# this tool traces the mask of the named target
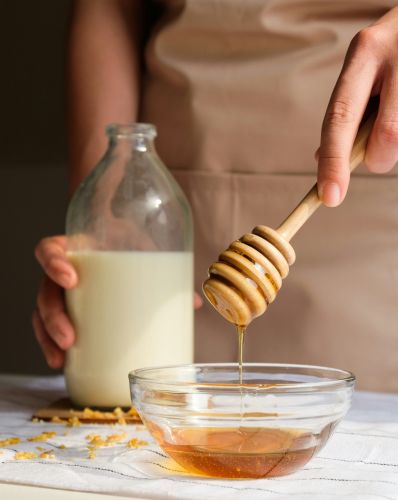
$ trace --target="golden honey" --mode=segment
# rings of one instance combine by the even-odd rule
[[[242,387],[243,381],[243,351],[244,341],[246,330],[246,326],[237,326],[238,340],[238,352],[239,374],[239,383]]]
[[[163,449],[180,465],[189,472],[213,477],[232,478],[259,478],[279,476],[289,474],[304,466],[327,440],[333,424],[330,424],[317,435],[300,429],[243,427],[235,428],[217,428],[213,427],[199,428],[173,428],[165,438],[158,427],[155,432]]]

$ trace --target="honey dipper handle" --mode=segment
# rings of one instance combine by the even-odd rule
[[[277,231],[283,238],[289,241],[310,217],[319,207],[322,203],[318,196],[317,182],[298,205],[284,221],[279,227]],[[350,160],[350,171],[352,172],[364,159],[367,141],[376,117],[375,113],[368,118],[360,128],[357,134],[353,147]]]

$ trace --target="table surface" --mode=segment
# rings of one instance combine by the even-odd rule
[[[2,375],[0,379],[0,441],[12,437],[20,438],[21,443],[1,447],[0,452],[0,498],[31,498],[68,500],[79,497],[85,500],[96,500],[126,496],[138,500],[145,498],[165,498],[201,500],[205,497],[217,499],[268,499],[277,500],[293,497],[298,500],[313,498],[327,500],[348,498],[352,500],[365,500],[369,499],[398,500],[398,395],[359,392],[355,394],[352,409],[323,450],[302,470],[290,476],[269,479],[229,481],[194,476],[185,472],[162,452],[142,426],[88,425],[66,428],[64,424],[32,423],[29,418],[34,410],[65,395],[63,377],[34,377]],[[124,442],[99,450],[95,459],[90,460],[87,455],[87,436],[90,432],[105,436],[125,433]],[[14,460],[16,451],[34,451],[41,446],[54,452],[54,459]],[[28,438],[49,431],[56,433],[44,442],[29,442]],[[135,448],[128,448],[125,443],[134,437],[145,443]]]
[[[38,487],[0,483],[0,498],[5,499],[32,500],[77,500],[77,498],[80,500],[120,500],[120,496],[112,495],[62,490],[52,488]],[[129,500],[145,500],[143,497],[129,496]]]

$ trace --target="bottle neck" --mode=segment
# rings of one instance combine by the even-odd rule
[[[139,135],[135,136],[110,136],[110,145],[111,149],[117,149],[122,151],[131,152],[137,152],[141,153],[150,152],[150,153],[155,152],[154,139]]]
[[[152,124],[138,123],[124,125],[122,124],[112,124],[107,127],[107,133],[109,137],[111,148],[117,148],[123,150],[141,152],[155,152],[154,139],[156,136],[156,129]]]

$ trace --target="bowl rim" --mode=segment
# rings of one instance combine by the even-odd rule
[[[241,385],[237,383],[211,383],[211,389],[208,383],[201,383],[182,381],[163,380],[144,375],[158,370],[162,370],[184,368],[199,368],[203,367],[212,368],[216,368],[231,367],[238,368],[238,363],[228,362],[230,363],[197,363],[175,364],[163,365],[140,368],[130,371],[128,375],[130,383],[139,382],[153,383],[161,386],[176,387],[184,388],[189,387],[197,389],[206,389],[210,392],[214,392],[218,390],[237,392],[252,390],[263,392],[272,393],[309,392],[314,392],[318,389],[322,390],[329,389],[337,389],[343,387],[352,387],[357,379],[351,371],[326,366],[284,363],[264,363],[258,362],[244,363],[242,368],[249,367],[296,369],[304,369],[328,371],[334,372],[344,376],[338,379],[314,382],[299,382],[287,384],[270,386],[263,386],[260,384],[245,384]]]

